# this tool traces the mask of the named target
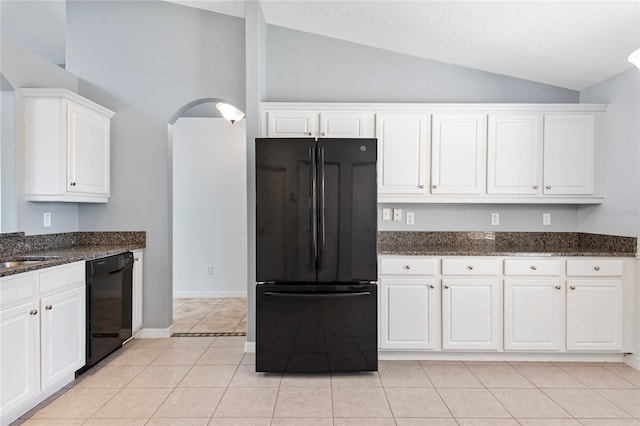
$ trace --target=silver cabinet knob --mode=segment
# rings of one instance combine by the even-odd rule
[[[594,270],[597,271],[601,270],[600,269],[600,267],[598,266],[594,266]]]
[[[433,185],[432,188],[437,189],[438,186],[437,185]]]
[[[139,259],[140,258],[136,257],[135,256],[134,261],[139,261]]]
[[[430,285],[429,287],[430,289],[434,289],[435,288],[434,285]]]
[[[533,188],[534,189],[536,190],[540,187],[538,185],[534,185]]]
[[[570,286],[571,291],[572,290],[575,290],[577,288],[574,286]]]
[[[555,289],[560,290],[561,288],[561,286],[555,286]]]
[[[311,136],[312,136],[312,132],[308,132],[308,135]]]
[[[34,316],[38,314],[38,310],[34,310],[36,309],[32,310],[28,313],[33,316]]]
[[[531,265],[530,268],[531,270],[535,271],[537,270],[537,266],[535,265]]]
[[[444,285],[444,286],[445,289],[449,289],[449,286],[448,285]]]
[[[421,189],[424,189],[425,187],[425,185],[421,185],[423,184],[419,185],[420,190]]]
[[[412,269],[411,268],[410,265],[405,265],[405,269],[408,270]]]
[[[326,136],[326,132],[324,130],[322,133],[321,131],[321,136]]]
[[[471,265],[467,265],[466,267],[468,270],[472,270],[475,268]]]
[[[53,306],[51,305],[46,305],[45,308],[45,310],[52,310]]]
[[[76,182],[70,182],[70,186],[76,186]]]
[[[549,189],[551,189],[551,187],[552,186],[548,185],[544,188]]]

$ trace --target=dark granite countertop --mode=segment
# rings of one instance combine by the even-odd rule
[[[580,233],[542,232],[423,232],[386,231],[378,233],[378,255],[438,256],[507,256],[540,257],[560,256],[565,257],[632,257],[636,255],[637,241],[636,237],[630,237]]]
[[[74,262],[90,260],[122,253],[132,250],[141,249],[146,246],[146,236],[144,232],[99,232],[93,233],[86,232],[80,233],[49,234],[45,236],[32,236],[0,234],[0,252],[2,261],[8,261],[25,257],[50,257],[52,258],[33,263],[0,269],[0,277],[12,275]]]

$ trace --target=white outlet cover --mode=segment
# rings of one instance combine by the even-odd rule
[[[388,221],[391,220],[391,209],[389,208],[383,208],[382,213],[382,220]]]
[[[491,225],[499,225],[499,213],[491,213]]]
[[[414,212],[407,212],[406,215],[406,224],[411,225],[413,225],[415,222],[415,217]]]
[[[551,217],[550,213],[543,213],[543,225],[551,225]]]
[[[393,210],[393,220],[396,221],[402,221],[402,210],[403,209],[395,208]]]

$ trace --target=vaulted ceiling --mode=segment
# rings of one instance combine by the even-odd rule
[[[631,67],[627,59],[629,54],[640,47],[640,1],[461,1],[345,0],[339,1],[317,0],[261,0],[265,21],[270,24],[344,40],[405,54],[511,76],[576,90],[580,90]],[[244,13],[244,1],[172,0],[172,2],[242,17]]]

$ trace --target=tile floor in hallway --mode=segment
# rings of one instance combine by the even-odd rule
[[[448,362],[424,361],[381,361],[377,373],[296,375],[255,373],[253,354],[243,354],[244,337],[176,337],[167,339],[139,339],[133,341],[78,379],[48,404],[27,414],[23,425],[264,425],[492,425],[546,425],[555,426],[604,425],[615,426],[640,425],[640,372],[620,363]]]
[[[246,333],[247,298],[173,298],[173,333]]]

